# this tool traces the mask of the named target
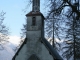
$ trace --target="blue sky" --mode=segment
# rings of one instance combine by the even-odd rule
[[[8,28],[9,26],[9,31],[11,32],[10,35],[18,35],[19,37],[20,32],[21,27],[22,29],[22,25],[25,21],[25,15],[23,11],[22,11],[25,7],[26,5],[24,0],[1,0],[0,3],[0,11],[4,10],[2,11],[6,12],[4,23],[4,25],[5,23]]]
[[[25,19],[26,19],[25,14],[27,14],[30,10],[31,12],[31,7],[29,7],[26,9],[24,8],[26,8],[27,3],[28,5],[28,0],[0,0],[0,13],[3,9],[4,12],[6,12],[4,23],[8,28],[9,26],[9,32],[11,32],[10,35],[15,36],[13,35],[20,36],[21,28],[22,28],[24,23],[26,22]],[[41,12],[44,13],[47,11],[45,9],[45,12],[43,6],[44,4],[43,5],[44,0],[41,0]],[[26,12],[22,11],[25,9],[27,11]]]

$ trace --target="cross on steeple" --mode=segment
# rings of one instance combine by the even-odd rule
[[[33,7],[32,11],[36,12],[37,10],[39,13],[40,9],[40,0],[33,0],[33,2],[32,9]]]

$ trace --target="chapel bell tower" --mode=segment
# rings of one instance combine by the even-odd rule
[[[27,31],[37,31],[42,30],[42,29],[44,26],[44,17],[42,13],[40,11],[40,0],[33,0],[32,5],[32,11],[27,14],[26,13],[27,21]]]
[[[27,38],[27,57],[26,58],[27,60],[31,59],[34,60],[30,57],[37,56],[33,59],[36,60],[37,57],[37,60],[46,60],[42,58],[41,59],[42,53],[42,45],[41,40],[43,35],[44,37],[44,17],[42,13],[40,11],[40,0],[33,0],[32,5],[32,11],[27,14],[26,13],[27,21],[27,36],[26,34]]]
[[[32,11],[40,11],[40,0],[33,0],[33,3],[32,7],[33,7]]]
[[[27,23],[26,21],[27,25],[26,27],[27,27],[26,37],[20,48],[18,50],[12,60],[54,60],[54,58],[58,55],[54,50],[53,48],[49,43],[44,37],[44,19],[45,19],[43,15],[40,11],[40,0],[32,0],[32,11],[27,14],[26,13],[27,21],[26,19]]]

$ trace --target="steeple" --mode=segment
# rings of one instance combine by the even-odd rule
[[[26,13],[27,21],[26,19],[27,23],[26,27],[27,27],[26,37],[24,41],[19,49],[16,53],[12,60],[64,60],[62,59],[57,59],[60,58],[58,54],[49,43],[44,37],[44,19],[45,19],[43,15],[40,11],[40,0],[31,0],[33,1],[32,10],[32,11],[27,14]]]
[[[32,7],[33,7],[32,11],[36,12],[37,10],[39,13],[40,9],[40,0],[33,0],[33,4]]]

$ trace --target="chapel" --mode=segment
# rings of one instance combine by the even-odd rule
[[[44,34],[44,22],[45,18],[41,12],[40,11],[40,0],[33,0],[32,3],[32,11],[27,14],[26,15],[27,21],[26,19],[27,24],[26,28],[27,26],[27,31],[25,40],[24,41],[16,53],[12,59],[13,60],[56,60],[54,59],[59,60],[63,60],[56,50],[55,51],[54,47],[52,47],[50,43],[45,39]]]

